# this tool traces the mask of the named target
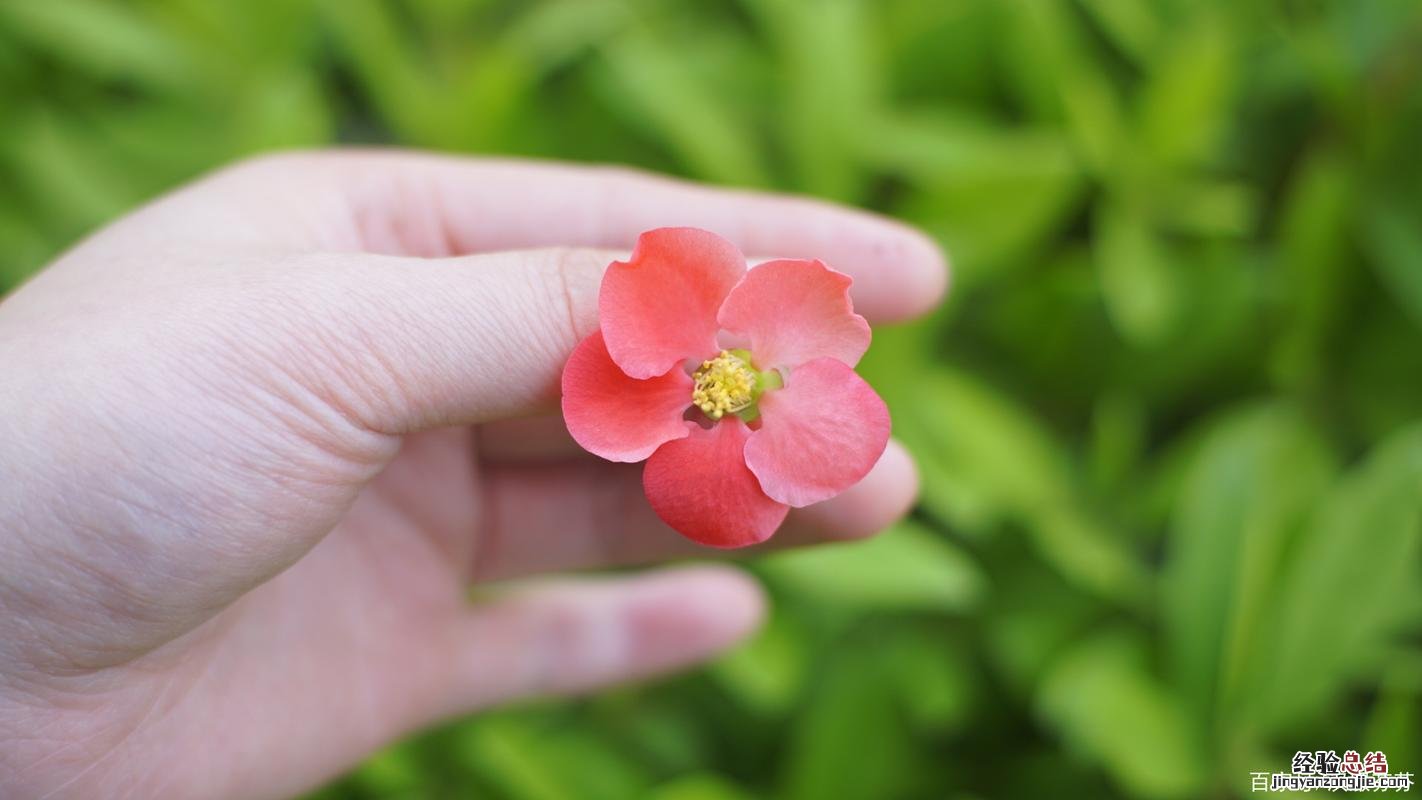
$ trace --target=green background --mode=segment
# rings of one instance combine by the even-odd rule
[[[798,191],[881,210],[923,226],[954,255],[954,293],[942,313],[909,327],[880,330],[863,369],[890,402],[897,432],[921,459],[925,492],[910,521],[872,542],[763,558],[751,566],[775,598],[774,620],[752,643],[704,670],[660,683],[481,715],[398,744],[323,791],[321,797],[659,798],[669,800],[1033,797],[1220,797],[1248,795],[1250,771],[1286,770],[1295,749],[1384,749],[1395,771],[1422,770],[1422,68],[1422,4],[1411,1],[829,0],[479,2],[340,0],[0,0],[0,289],[13,285],[87,231],[204,170],[263,149],[351,142],[626,163],[715,183]]]

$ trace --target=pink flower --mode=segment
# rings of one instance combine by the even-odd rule
[[[562,408],[569,432],[584,449],[613,462],[646,461],[642,482],[651,507],[666,523],[691,540],[715,547],[741,547],[769,539],[791,508],[827,500],[861,480],[884,452],[891,423],[883,400],[852,370],[871,342],[869,325],[853,311],[848,291],[852,280],[817,260],[776,260],[747,271],[744,257],[730,241],[695,228],[662,228],[641,234],[630,260],[609,265],[599,295],[600,328],[574,349],[562,375]]]

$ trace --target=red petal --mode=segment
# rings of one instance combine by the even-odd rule
[[[586,450],[611,461],[634,462],[643,460],[665,442],[686,437],[687,429],[683,414],[689,406],[692,387],[691,378],[678,366],[663,375],[646,380],[638,380],[628,376],[610,359],[601,331],[592,334],[579,343],[569,358],[562,375],[562,411],[569,433]]]
[[[784,388],[765,393],[758,402],[763,426],[751,435],[745,449],[745,461],[769,497],[797,508],[833,497],[858,482],[869,472],[885,449],[890,431],[890,418],[886,406],[873,389],[848,366],[831,358],[820,358],[793,369]]]
[[[643,379],[661,375],[687,358],[702,359],[717,352],[717,310],[745,272],[745,259],[732,243],[710,232],[692,228],[663,228],[642,233],[629,261],[612,263],[603,277],[599,298],[600,323],[611,358],[630,376]]]
[[[793,367],[816,358],[829,357],[853,367],[866,350],[871,338],[870,329],[864,318],[854,313],[848,290],[853,280],[848,276],[834,271],[818,260],[778,260],[764,263],[750,270],[727,298],[719,313],[719,322],[724,329],[748,335],[754,361],[759,368]]]
[[[688,437],[664,444],[648,460],[643,473],[644,489],[651,506],[661,519],[688,539],[713,547],[730,548],[746,546],[767,540],[786,517],[789,508],[766,497],[755,476],[746,468],[743,452],[749,431],[738,418],[727,417],[708,430],[688,423],[691,431]]]

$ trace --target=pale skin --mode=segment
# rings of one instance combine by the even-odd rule
[[[135,212],[77,246],[0,304],[0,796],[11,798],[282,798],[321,784],[385,743],[438,720],[525,697],[577,693],[694,664],[730,647],[754,629],[765,611],[758,585],[733,566],[665,566],[632,576],[548,578],[556,573],[713,555],[663,527],[644,503],[637,465],[611,465],[577,450],[556,415],[558,375],[574,344],[597,327],[596,298],[602,271],[647,229],[667,225],[701,226],[730,238],[751,256],[818,257],[853,277],[855,308],[876,323],[925,313],[942,295],[946,270],[936,247],[913,229],[868,214],[801,199],[717,190],[616,169],[373,152],[271,155],[224,170]],[[905,451],[893,441],[868,478],[835,499],[795,512],[769,547],[852,539],[882,530],[911,506],[917,479]],[[499,586],[471,601],[471,582]]]

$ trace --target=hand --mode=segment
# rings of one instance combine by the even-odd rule
[[[5,797],[281,797],[315,786],[394,737],[437,719],[526,695],[575,692],[692,663],[732,644],[755,626],[763,611],[757,586],[730,567],[683,567],[624,578],[539,580],[469,603],[468,583],[696,556],[700,551],[659,523],[643,501],[637,468],[600,462],[576,449],[555,413],[558,376],[571,347],[596,326],[596,294],[603,268],[639,234],[658,225],[697,225],[730,237],[749,255],[819,257],[855,277],[855,308],[875,322],[903,318],[929,309],[944,289],[944,264],[928,240],[896,223],[810,201],[707,189],[619,170],[377,152],[269,156],[220,173],[154,203],[87,240],[0,304],[0,732],[0,786]],[[892,443],[872,474],[840,498],[794,513],[774,545],[864,536],[886,526],[910,505],[917,484],[909,458]]]

